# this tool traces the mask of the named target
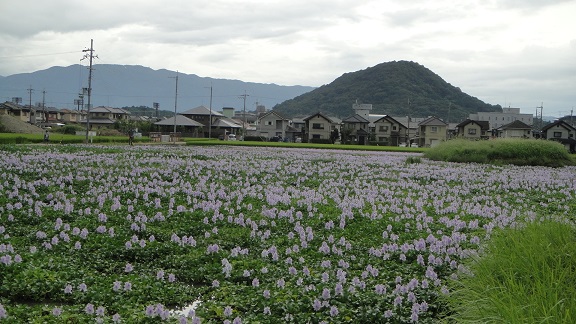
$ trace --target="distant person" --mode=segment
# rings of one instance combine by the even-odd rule
[[[129,145],[131,145],[132,147],[134,140],[134,131],[132,128],[129,132]]]
[[[49,132],[46,130],[44,134],[44,143],[48,143],[49,141]]]

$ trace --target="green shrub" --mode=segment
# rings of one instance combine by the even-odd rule
[[[489,243],[485,254],[467,264],[470,272],[451,282],[452,291],[446,299],[454,314],[449,317],[457,323],[477,323],[484,322],[507,323],[576,323],[576,317],[576,253],[576,232],[573,225],[551,221],[540,223],[532,223],[521,229],[509,229],[496,232]]]
[[[325,139],[311,138],[309,141],[309,143],[324,144],[333,144],[331,139]]]
[[[531,139],[501,139],[482,141],[474,141],[459,139],[444,142],[437,146],[425,152],[424,157],[434,160],[453,162],[473,162],[477,163],[508,164],[527,166],[542,166],[559,167],[569,165],[574,165],[574,161],[564,146],[556,142],[543,140]]]

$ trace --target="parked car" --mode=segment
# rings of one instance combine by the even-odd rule
[[[229,134],[228,136],[228,140],[231,141],[236,141],[236,135],[234,134]]]
[[[417,148],[419,147],[417,143],[411,143],[410,147]]]
[[[407,147],[407,144],[405,143],[401,143],[400,142],[399,147]]]

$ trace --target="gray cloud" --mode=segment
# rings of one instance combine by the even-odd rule
[[[84,48],[94,39],[99,63],[144,65],[157,69],[171,69],[204,76],[269,83],[319,86],[330,82],[344,73],[360,70],[383,62],[395,60],[412,60],[427,67],[464,91],[491,103],[502,103],[512,97],[532,102],[539,96],[546,102],[554,98],[565,98],[559,106],[575,105],[574,91],[566,88],[574,84],[574,38],[571,31],[576,29],[576,21],[566,13],[576,10],[574,1],[545,1],[495,0],[476,2],[457,2],[446,0],[360,0],[270,1],[254,0],[216,0],[203,2],[179,0],[151,1],[118,1],[102,0],[95,2],[64,0],[39,1],[25,0],[3,0],[0,5],[3,18],[0,23],[0,75],[34,71],[56,65],[71,65],[79,62]]]

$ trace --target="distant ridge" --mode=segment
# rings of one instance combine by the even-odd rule
[[[129,107],[152,107],[154,102],[160,103],[160,110],[174,111],[175,101],[175,77],[177,72],[163,69],[158,70],[136,65],[95,64],[93,73],[92,92],[92,106]],[[178,92],[177,107],[179,112],[202,105],[210,106],[210,85],[213,91],[212,106],[215,110],[220,110],[224,107],[232,107],[243,110],[244,102],[238,97],[247,92],[246,109],[250,111],[255,110],[256,104],[263,105],[270,109],[275,105],[314,89],[314,87],[267,84],[204,77],[180,72],[178,76]],[[42,102],[42,92],[46,90],[45,99],[47,107],[75,109],[74,102],[82,88],[87,87],[88,75],[88,67],[77,64],[65,67],[54,67],[30,73],[16,74],[0,78],[0,102],[11,101],[13,97],[21,97],[24,105],[29,103],[28,88],[32,87],[32,105]]]
[[[430,70],[418,63],[406,61],[395,61],[380,64],[360,71],[346,73],[328,84],[277,105],[274,109],[287,116],[305,116],[318,111],[337,117],[344,118],[353,114],[352,104],[356,102],[374,105],[372,113],[396,116],[427,117],[433,115],[452,122],[457,122],[467,118],[469,114],[481,111],[501,111],[501,106],[487,104],[478,99],[463,92],[458,88],[448,83]]]

